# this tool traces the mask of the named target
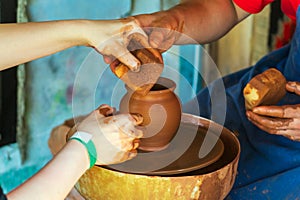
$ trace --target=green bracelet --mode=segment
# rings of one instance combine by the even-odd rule
[[[68,140],[76,140],[83,144],[86,148],[87,149],[90,161],[90,168],[94,166],[96,162],[97,158],[97,152],[94,144],[91,139],[92,137],[92,135],[88,133],[84,132],[76,132],[75,134],[71,136]]]

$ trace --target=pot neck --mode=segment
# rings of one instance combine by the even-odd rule
[[[176,87],[176,83],[170,79],[164,77],[160,77],[156,83],[151,89],[148,94],[154,94],[159,93],[157,94],[167,93],[171,91],[174,92],[174,91]],[[138,91],[134,91],[126,85],[125,86],[128,92],[133,93],[139,94],[139,92]],[[140,93],[141,95],[143,94],[141,93]]]

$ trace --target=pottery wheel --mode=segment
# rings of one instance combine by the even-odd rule
[[[218,136],[219,134],[213,131],[193,124],[181,122],[181,123],[176,135],[167,148],[161,151],[153,152],[147,152],[139,151],[137,156],[131,160],[120,164],[107,166],[107,168],[119,171],[137,174],[154,175],[175,175],[200,169],[206,167],[215,162],[222,156],[224,149],[224,144]]]

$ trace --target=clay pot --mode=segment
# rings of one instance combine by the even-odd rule
[[[118,171],[99,166],[95,166],[89,170],[81,177],[75,187],[83,197],[88,200],[103,199],[111,200],[144,199],[163,200],[186,199],[223,199],[227,196],[233,185],[235,180],[240,152],[240,145],[236,136],[227,129],[209,120],[199,117],[183,113],[181,121],[183,123],[192,124],[199,127],[198,136],[202,134],[208,134],[207,131],[210,130],[210,135],[221,130],[220,138],[225,147],[221,158],[214,163],[204,168],[183,174],[163,176],[157,176],[141,175],[123,172]],[[191,146],[199,146],[199,140],[202,137],[196,138]]]
[[[175,82],[171,80],[166,78],[160,77],[156,83],[149,92],[145,95],[138,92],[132,90],[126,86],[127,92],[122,99],[120,103],[120,112],[125,113],[138,113],[142,115],[144,120],[140,127],[143,129],[144,135],[142,139],[141,137],[139,149],[146,151],[158,151],[166,148],[176,133],[180,124],[181,114],[181,104],[179,99],[174,92],[176,86]]]

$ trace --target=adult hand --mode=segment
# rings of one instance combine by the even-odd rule
[[[271,106],[262,106],[256,107],[251,111],[247,111],[246,114],[249,120],[258,127],[263,130],[271,134],[275,134],[284,136],[292,140],[296,140],[300,141],[300,103],[295,105]],[[300,82],[287,82],[286,87],[287,91],[296,93],[294,94],[300,95]]]
[[[180,19],[179,15],[173,15],[169,13],[166,11],[160,11],[162,12],[158,12],[151,14],[145,14],[134,16],[136,20],[137,20],[141,27],[143,27],[149,37],[149,42],[152,48],[158,49],[162,52],[167,51],[179,38],[181,34],[180,34],[183,30],[183,23]]]
[[[77,131],[80,131],[88,133],[92,135],[92,140],[96,148],[97,154],[97,158],[96,165],[106,165],[120,163],[125,161],[131,159],[136,156],[137,152],[137,148],[139,144],[139,138],[141,138],[143,134],[141,130],[137,129],[136,126],[142,123],[143,119],[141,115],[133,114],[122,114],[112,115],[114,111],[110,106],[106,105],[102,105],[96,110],[89,114],[79,125],[72,128],[67,137],[69,138],[72,135]]]

